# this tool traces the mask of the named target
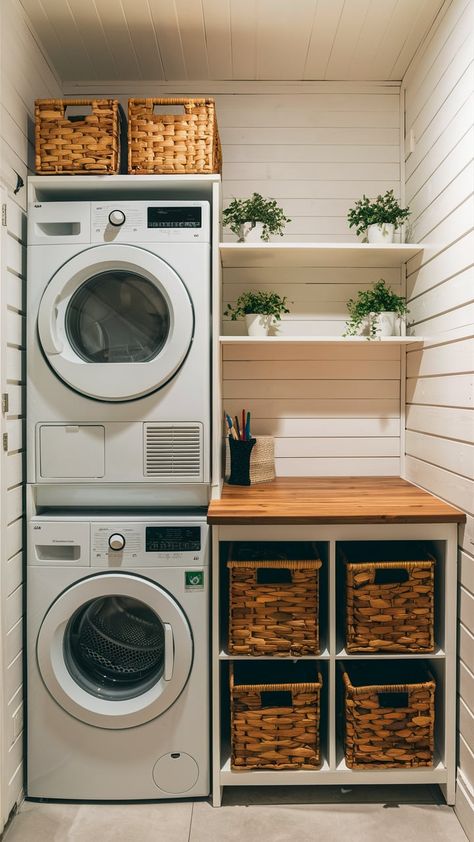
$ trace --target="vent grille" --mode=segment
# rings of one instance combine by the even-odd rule
[[[144,467],[145,475],[158,477],[162,482],[179,480],[183,482],[202,482],[202,424],[172,423],[145,424],[145,462]]]

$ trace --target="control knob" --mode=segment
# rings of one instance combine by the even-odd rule
[[[108,218],[111,225],[118,227],[124,224],[126,217],[123,211],[119,210],[120,209],[115,209],[110,212]]]
[[[126,542],[124,536],[118,533],[114,533],[109,537],[108,542],[110,548],[114,551],[118,551],[122,550],[125,546]]]

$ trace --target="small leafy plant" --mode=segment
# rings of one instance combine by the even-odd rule
[[[379,279],[370,290],[359,291],[356,299],[349,299],[347,306],[350,316],[344,336],[352,336],[359,335],[365,320],[373,314],[384,312],[395,312],[400,316],[405,315],[408,311],[405,299],[393,292],[383,279]],[[376,336],[376,322],[372,317],[369,321],[370,339]]]
[[[286,223],[291,221],[284,213],[275,200],[266,200],[259,194],[254,192],[250,199],[234,199],[223,212],[223,224],[239,237],[239,243],[244,240],[242,226],[249,222],[252,228],[258,222],[263,223],[262,240],[267,241],[273,233],[283,236],[283,230]]]
[[[373,201],[364,195],[361,200],[356,201],[354,207],[349,210],[347,216],[349,227],[356,227],[356,233],[359,235],[366,232],[368,226],[375,224],[392,224],[397,228],[406,221],[410,213],[409,208],[402,208],[399,204],[394,195],[393,190],[389,190],[383,195],[378,195]]]
[[[271,291],[247,290],[238,297],[235,308],[229,303],[223,315],[230,316],[233,322],[249,314],[272,316],[276,321],[280,321],[282,313],[289,313],[287,306],[288,301],[286,297],[282,297],[275,292]]]

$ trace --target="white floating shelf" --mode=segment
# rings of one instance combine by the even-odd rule
[[[221,181],[220,175],[123,175],[82,175],[57,175],[31,176],[28,180],[28,192],[29,202],[44,201],[104,200],[108,198],[122,198],[130,200],[147,198],[152,199],[174,198],[191,199],[210,199],[213,184]]]
[[[400,267],[408,260],[423,251],[423,244],[400,244],[396,243],[387,245],[354,243],[307,243],[283,242],[254,244],[250,243],[220,243],[222,267],[229,268],[287,267],[329,267],[352,268],[357,266],[375,268]]]
[[[360,337],[322,336],[266,336],[262,337],[246,336],[219,336],[219,340],[222,345],[268,344],[302,344],[311,343],[334,344],[354,344],[369,343],[372,345],[386,344],[405,345],[417,343],[423,343],[423,337],[397,336],[370,339],[366,336]]]

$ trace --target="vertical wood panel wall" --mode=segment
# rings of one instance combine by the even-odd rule
[[[406,200],[412,208],[412,225],[415,238],[430,244],[422,263],[415,259],[409,264],[407,283],[410,311],[418,333],[432,338],[422,350],[409,351],[407,355],[406,467],[407,478],[465,510],[469,521],[460,533],[459,592],[459,723],[457,812],[471,840],[474,826],[474,426],[473,412],[474,322],[473,157],[473,4],[467,0],[453,0],[433,29],[404,81],[406,104]]]
[[[1,694],[0,706],[4,734],[3,755],[1,759],[2,781],[2,815],[0,819],[0,829],[22,792],[23,778],[23,667],[22,658],[23,574],[23,507],[24,343],[26,240],[26,177],[33,164],[34,97],[60,96],[59,84],[31,31],[20,4],[12,0],[2,0],[0,174],[5,196],[7,224],[2,227],[2,261],[1,265],[2,307],[4,374],[1,391],[8,393],[9,407],[3,418],[3,429],[8,433],[8,450],[3,459],[1,480],[5,507],[2,511],[2,528],[0,589],[4,673],[0,680]],[[15,196],[18,175],[25,184]]]

